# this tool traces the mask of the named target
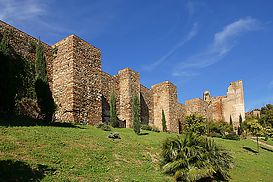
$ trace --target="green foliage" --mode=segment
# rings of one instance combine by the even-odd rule
[[[47,79],[46,62],[45,58],[44,53],[43,47],[41,41],[37,41],[39,42],[36,45],[36,80],[40,80],[46,83],[47,83],[48,79]]]
[[[270,127],[273,128],[273,105],[271,104],[267,104],[267,105],[261,108],[261,117],[259,121],[262,125],[262,126],[266,127]]]
[[[132,117],[133,125],[133,129],[136,134],[140,134],[140,103],[139,98],[135,92],[134,93],[132,100]]]
[[[268,136],[273,137],[273,128],[269,127],[265,127],[267,128],[264,128],[264,133]]]
[[[141,129],[144,130],[158,132],[159,132],[161,131],[157,128],[156,127],[145,124],[143,124],[142,126],[141,124]]]
[[[116,103],[116,98],[114,90],[112,90],[110,98],[110,123],[112,127],[119,127],[119,124],[117,116]]]
[[[0,45],[1,49],[0,54],[0,83],[1,81],[0,88],[0,112],[12,114],[16,114],[17,110],[17,105],[23,100],[34,99],[36,96],[35,90],[34,65],[31,61],[26,60],[20,56],[15,53],[9,46],[5,36],[4,36],[1,41]]]
[[[30,127],[12,127],[0,126],[0,150],[1,154],[0,158],[0,162],[10,159],[22,161],[22,159],[34,169],[41,164],[46,165],[50,168],[56,169],[56,173],[46,173],[41,181],[118,181],[137,181],[142,182],[146,181],[151,182],[174,182],[173,178],[168,175],[163,174],[161,170],[158,166],[160,156],[158,154],[165,139],[172,136],[175,137],[176,134],[162,132],[158,133],[147,131],[148,135],[137,136],[130,128],[112,128],[113,132],[118,132],[122,138],[121,140],[112,140],[107,137],[109,133],[90,125],[78,125],[78,127],[61,127],[47,126],[41,122],[42,126],[37,126],[34,124]],[[271,151],[261,149],[259,155],[255,154],[242,148],[247,147],[255,149],[256,144],[249,139],[237,141],[218,138],[214,138],[215,143],[224,147],[234,156],[234,168],[230,170],[231,181],[272,181],[273,177],[273,160]],[[21,120],[20,122],[30,122],[27,120]],[[10,120],[4,120],[8,123],[13,122]],[[267,142],[273,143],[271,138]],[[4,121],[0,119],[0,125]],[[14,174],[15,177],[21,174]],[[31,181],[36,181],[32,177]]]
[[[222,137],[223,139],[236,140],[240,140],[240,136],[235,133],[237,132],[232,132],[234,131],[231,132],[227,134]]]
[[[238,135],[241,135],[244,131],[243,127],[244,129],[242,119],[241,113],[239,116],[239,124],[238,131]]]
[[[230,116],[230,123],[229,123],[233,130],[233,123],[231,115]]]
[[[228,180],[229,178],[228,172],[231,167],[232,163],[232,157],[222,149],[215,144],[213,140],[199,136],[194,133],[189,133],[184,137],[169,138],[163,143],[162,152],[162,158],[161,163],[163,172],[175,177],[177,181],[194,181],[203,180],[207,181],[216,180]]]
[[[220,121],[210,121],[206,123],[207,127],[208,136],[217,137],[221,137],[225,135],[225,133],[228,133],[232,131],[231,127],[230,126],[227,122],[222,121],[218,122]]]
[[[112,130],[110,126],[104,123],[100,123],[96,125],[96,128],[99,128],[105,131],[111,131]]]
[[[10,55],[10,51],[9,47],[8,40],[7,32],[4,32],[3,36],[0,43],[0,52],[6,56],[9,56]]]
[[[164,111],[162,108],[162,131],[165,132],[167,131],[166,120]]]
[[[47,76],[46,67],[46,62],[44,54],[43,49],[42,43],[39,41],[36,46],[36,74],[35,89],[37,97],[37,101],[42,113],[42,118],[48,121],[52,121],[52,117],[56,109],[56,105],[52,96],[52,93],[49,87]]]
[[[187,132],[194,132],[200,135],[204,135],[206,132],[206,118],[202,116],[193,114],[189,116],[186,116],[185,121],[185,125],[184,130]]]
[[[248,120],[247,119],[246,123],[248,127],[250,132],[252,132],[252,134],[256,136],[257,135],[259,136],[263,134],[263,128],[260,124],[257,119],[253,118]]]
[[[141,127],[142,130],[152,131],[152,126],[146,124],[142,124]]]
[[[121,139],[120,134],[117,132],[112,132],[114,133],[110,133],[108,136],[108,138],[117,139]]]
[[[254,136],[256,136],[257,149],[259,153],[259,140],[258,142],[259,138],[257,138],[265,132],[263,132],[263,128],[260,124],[257,119],[253,118],[252,118],[248,120],[247,119],[247,124],[250,131]]]

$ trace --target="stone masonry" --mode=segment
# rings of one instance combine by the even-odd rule
[[[177,99],[177,90],[175,85],[168,81],[153,85],[150,89],[144,86],[140,82],[140,74],[129,68],[122,69],[115,75],[111,75],[101,70],[101,53],[99,49],[91,45],[75,35],[71,35],[51,46],[43,43],[46,59],[50,87],[57,107],[55,119],[68,122],[84,122],[92,124],[109,121],[109,102],[111,93],[114,92],[116,97],[117,112],[119,120],[123,121],[126,127],[132,127],[132,100],[133,94],[137,94],[140,100],[141,110],[141,122],[158,128],[162,131],[162,110],[164,110],[166,119],[167,131],[180,132],[182,125],[185,116],[194,113],[203,115],[209,119],[229,121],[231,117],[235,126],[239,124],[239,116],[241,115],[244,121],[245,116],[244,109],[244,97],[242,81],[232,82],[228,88],[227,96],[211,97],[208,91],[204,92],[203,99],[197,98],[191,100],[187,100],[184,105],[179,103]],[[20,55],[31,61],[35,61],[35,48],[33,48],[32,42],[37,42],[37,39],[1,21],[0,22],[0,39],[6,33],[8,33],[10,46]]]
[[[239,127],[239,119],[240,115],[242,116],[242,120],[245,120],[244,98],[243,85],[242,80],[237,80],[239,81],[231,82],[228,88],[226,96],[223,96],[211,97],[209,92],[205,91],[203,95],[203,99],[197,98],[192,99],[185,102],[186,111],[186,115],[193,114],[199,114],[204,116],[211,120],[218,121],[223,121],[230,122],[230,117],[232,121],[235,128]]]

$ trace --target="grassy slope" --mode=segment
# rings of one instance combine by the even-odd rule
[[[160,172],[158,164],[158,155],[160,151],[160,145],[164,139],[171,135],[164,133],[146,132],[150,134],[139,136],[135,135],[131,129],[114,129],[121,134],[121,140],[114,140],[106,138],[109,132],[102,131],[91,126],[80,126],[84,129],[76,128],[40,126],[32,127],[0,127],[0,162],[6,159],[11,159],[23,161],[35,168],[40,164],[45,165],[56,170],[54,173],[46,175],[43,181],[115,181],[173,181],[172,178],[166,176]],[[261,149],[259,155],[242,148],[245,146],[256,150],[256,146],[254,142],[248,140],[236,141],[232,141],[220,139],[215,139],[217,143],[222,145],[229,150],[235,158],[235,167],[231,173],[232,181],[272,181],[273,177],[272,168],[273,170],[273,154],[272,152]]]
[[[39,164],[45,165],[57,170],[52,175],[48,175],[42,180],[46,181],[59,180],[80,181],[78,180],[94,181],[172,181],[171,179],[160,172],[158,164],[158,154],[160,150],[160,144],[168,134],[151,132],[147,135],[136,136],[131,129],[114,129],[121,134],[121,140],[113,140],[107,138],[108,132],[97,129],[91,126],[84,126],[84,129],[74,128],[36,126],[34,127],[18,127],[0,128],[0,160],[7,159],[12,159],[24,161],[31,165],[33,168]]]
[[[273,166],[273,151],[268,151],[260,148],[258,154],[253,151],[257,151],[257,147],[256,143],[250,140],[244,140],[236,141],[219,139],[215,139],[216,142],[221,145],[225,148],[231,153],[234,158],[234,168],[231,172],[232,181],[244,182],[256,182],[258,181],[269,182],[273,180],[273,172],[272,174]],[[251,148],[249,150],[243,149],[243,147]]]

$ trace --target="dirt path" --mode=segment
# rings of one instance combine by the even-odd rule
[[[267,147],[271,149],[273,149],[273,146],[263,142],[259,141],[258,142],[259,144]],[[255,142],[257,142],[257,140],[252,138],[251,140]]]

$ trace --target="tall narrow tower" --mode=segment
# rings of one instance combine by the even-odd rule
[[[243,85],[242,80],[237,80],[239,81],[231,82],[230,84],[227,91],[227,95],[224,99],[223,97],[223,112],[224,120],[228,122],[229,122],[231,117],[233,124],[234,127],[238,127],[239,125],[239,119],[240,115],[241,115],[243,122],[245,119],[245,115],[244,96]]]

